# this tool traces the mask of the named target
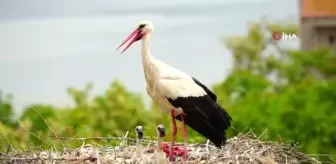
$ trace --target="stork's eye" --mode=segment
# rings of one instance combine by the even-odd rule
[[[139,29],[141,29],[145,27],[147,25],[145,24],[140,24],[138,28]]]

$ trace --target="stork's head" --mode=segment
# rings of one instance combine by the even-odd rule
[[[160,123],[157,127],[157,132],[158,136],[162,138],[163,137],[165,137],[165,127],[161,124]]]
[[[141,21],[138,25],[136,29],[118,46],[117,50],[128,41],[130,40],[129,44],[127,45],[121,53],[122,53],[127,49],[135,42],[140,40],[144,38],[145,36],[153,31],[153,24],[149,21]]]
[[[136,135],[138,139],[142,139],[143,137],[143,127],[141,126],[137,126],[135,129]]]

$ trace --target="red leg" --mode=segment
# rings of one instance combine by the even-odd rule
[[[173,161],[174,160],[174,156],[173,152],[175,144],[176,137],[177,131],[177,127],[175,117],[175,111],[173,110],[171,111],[171,115],[173,126],[173,131],[172,140],[170,152],[170,161]]]
[[[187,130],[186,125],[184,120],[184,116],[182,112],[180,115],[180,116],[183,123],[183,130],[184,144],[184,150],[183,157],[185,162],[187,159],[187,154],[188,152],[187,147],[186,143],[187,145]]]

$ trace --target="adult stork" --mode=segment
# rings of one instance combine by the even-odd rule
[[[117,49],[117,50],[128,41],[130,41],[121,53],[122,53],[131,46],[134,42],[142,40],[142,58],[143,68],[147,86],[146,87],[147,92],[154,102],[160,105],[163,110],[171,113],[173,128],[173,134],[171,150],[170,154],[172,159],[177,130],[175,118],[176,119],[183,122],[184,142],[186,143],[187,132],[185,124],[195,130],[202,135],[210,140],[218,148],[225,144],[226,140],[225,132],[231,125],[231,118],[225,109],[218,104],[216,95],[196,78],[191,76],[168,65],[161,61],[156,59],[151,55],[150,48],[150,43],[153,30],[153,24],[149,21],[141,21],[137,27],[121,44]]]

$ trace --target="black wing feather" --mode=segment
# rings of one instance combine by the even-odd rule
[[[193,81],[202,88],[203,88],[208,95],[215,101],[217,101],[217,96],[209,89],[194,77],[192,77]]]
[[[193,129],[202,135],[207,138],[217,146],[215,147],[220,147],[225,144],[226,139],[225,135],[225,131],[231,126],[231,122],[232,118],[229,115],[216,101],[217,98],[215,94],[213,93],[206,87],[194,78],[193,79],[196,83],[205,90],[207,94],[203,96],[199,97],[191,97],[193,96],[185,97],[179,97],[175,99],[167,98],[170,103],[176,108],[182,108],[184,115],[184,119],[186,124]],[[181,121],[180,115],[174,119]]]

